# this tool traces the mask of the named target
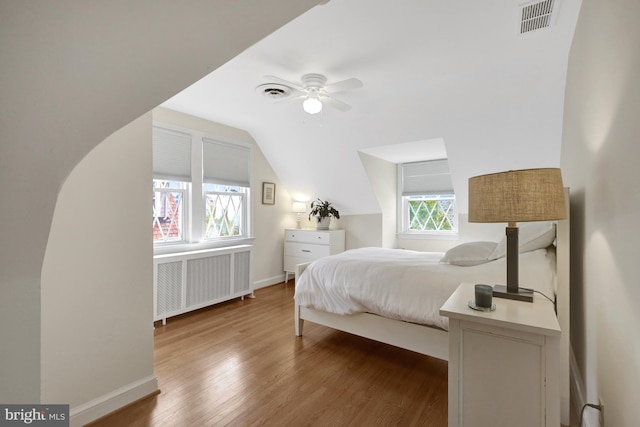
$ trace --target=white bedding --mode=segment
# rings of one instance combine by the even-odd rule
[[[344,315],[367,312],[394,319],[428,325],[448,330],[448,319],[438,314],[440,308],[461,282],[484,283],[492,285],[506,283],[506,266],[503,258],[475,266],[463,267],[440,263],[443,253],[377,248],[372,247],[351,250],[335,255],[319,259],[311,263],[296,282],[295,300],[298,305],[323,311]],[[533,287],[552,298],[555,293],[555,258],[554,251],[540,250],[519,254],[519,280],[522,287]]]

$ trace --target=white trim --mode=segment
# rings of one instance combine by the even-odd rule
[[[409,218],[410,214],[410,209],[409,205],[411,201],[410,196],[399,195],[397,199],[397,213],[398,217],[397,224],[397,234],[404,236],[416,236],[419,238],[430,238],[424,236],[458,236],[459,228],[459,217],[455,195],[454,193],[449,193],[453,195],[453,208],[452,206],[454,217],[452,230],[411,230]],[[435,198],[431,200],[438,201]]]
[[[188,252],[213,249],[224,249],[242,245],[253,245],[255,238],[253,237],[245,237],[241,238],[232,237],[230,238],[212,239],[198,243],[191,243],[177,242],[172,244],[156,245],[154,248],[154,256],[161,255],[177,255]]]
[[[158,386],[158,381],[155,375],[151,375],[129,384],[90,401],[70,409],[70,427],[82,426],[136,401],[159,391]]]
[[[459,215],[447,159],[445,158],[426,161],[397,164],[396,171],[396,235],[401,238],[430,239],[444,237],[444,241],[452,239],[446,236],[452,235],[457,239],[459,227]],[[425,231],[409,230],[409,197],[413,195],[432,196],[453,194],[454,229],[448,232],[444,230],[432,231]],[[433,177],[447,175],[449,182],[444,186],[440,180]],[[411,168],[411,172],[405,172],[405,168]],[[407,179],[412,183],[407,183]]]
[[[162,194],[163,193],[180,193],[180,209],[179,228],[181,232],[181,238],[172,240],[158,241],[154,240],[154,246],[174,245],[187,243],[187,237],[191,235],[190,226],[189,222],[184,219],[189,217],[189,208],[191,197],[191,182],[181,181],[172,181],[180,183],[180,188],[157,188],[153,188],[154,198],[156,193]],[[155,229],[155,218],[160,215],[161,212],[156,212],[156,207],[154,204],[153,211],[154,222],[153,226]],[[159,204],[157,200],[155,202]]]
[[[253,288],[254,290],[267,287],[270,286],[281,283],[285,281],[285,274],[280,274],[275,276],[267,278],[257,281],[253,283]]]
[[[428,232],[406,233],[396,233],[396,237],[400,239],[433,240],[459,240],[459,235],[457,231],[448,233],[435,231],[433,232]]]
[[[204,218],[205,220],[203,181],[204,158],[203,153],[205,139],[228,146],[232,146],[247,152],[248,172],[248,186],[244,194],[245,199],[243,217],[245,221],[243,225],[244,238],[250,239],[253,228],[253,209],[252,196],[254,145],[244,141],[226,137],[214,135],[200,130],[184,127],[166,122],[153,120],[153,127],[190,136],[191,158],[191,167],[187,197],[183,206],[183,215],[185,219],[185,241],[176,243],[160,243],[154,242],[154,253],[158,254],[186,250],[195,250],[205,247],[218,247],[224,245],[237,244],[225,241],[217,244],[217,239],[204,240],[205,229]],[[193,248],[183,247],[184,244],[193,245]],[[172,248],[164,250],[165,245]]]
[[[308,321],[388,344],[413,351],[443,360],[449,360],[449,337],[446,331],[422,325],[391,319],[368,313],[357,313],[346,316],[312,309],[296,305],[295,307],[294,324],[296,328],[296,335],[301,337],[303,320]]]
[[[587,403],[585,386],[572,347],[570,347],[570,353],[571,393],[573,397],[574,408],[579,420],[581,410],[585,403]],[[599,427],[599,411],[592,409],[586,409],[583,424],[584,427]]]
[[[200,242],[218,241],[222,239],[233,238],[245,238],[249,236],[248,213],[249,193],[250,187],[241,187],[241,192],[223,191],[211,191],[205,190],[203,184],[202,196],[200,199],[203,203],[201,210],[201,218],[198,220],[202,226],[201,227],[201,231]],[[207,238],[206,208],[208,196],[217,197],[228,197],[232,198],[236,197],[240,198],[240,215],[241,220],[239,225],[241,233],[240,235]],[[227,211],[225,208],[224,214],[226,217]]]

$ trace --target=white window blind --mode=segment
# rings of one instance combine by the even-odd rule
[[[429,161],[410,163],[401,164],[402,196],[419,195],[452,194],[454,193],[447,159]]]
[[[242,145],[228,143],[207,138],[203,138],[203,182],[210,183],[222,184],[245,187],[250,187],[250,157],[251,153],[250,148]]]
[[[178,181],[191,182],[191,135],[185,133],[153,126],[153,174],[155,179],[172,180]]]

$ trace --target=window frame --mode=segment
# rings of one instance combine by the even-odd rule
[[[178,239],[166,240],[160,241],[153,239],[153,244],[159,246],[174,245],[187,243],[188,233],[188,222],[184,219],[189,217],[189,194],[190,184],[189,182],[154,178],[151,182],[156,181],[174,182],[179,183],[180,188],[157,188],[153,185],[153,193],[180,193],[182,198],[181,205],[180,227],[182,234],[182,238]],[[158,217],[153,214],[154,221]],[[155,224],[151,227],[154,228]]]
[[[405,194],[404,171],[405,166],[412,166],[419,163],[427,163],[432,162],[441,166],[445,164],[448,174],[448,159],[436,159],[427,161],[406,163],[399,163],[397,166],[397,197],[396,208],[397,206],[396,231],[397,237],[402,238],[425,239],[457,239],[459,230],[459,217],[455,194],[452,183],[450,189],[439,191],[430,188],[423,193],[419,191],[413,191],[409,194]],[[452,196],[453,200],[453,230],[414,230],[410,229],[410,210],[409,203],[412,197],[418,197],[435,199],[448,196]]]
[[[246,187],[239,187],[241,191],[234,192],[230,191],[208,190],[203,189],[204,220],[202,222],[203,229],[202,231],[203,241],[210,241],[231,240],[239,238],[246,238],[246,219],[248,212],[247,204],[249,203],[250,188]],[[229,236],[211,237],[207,237],[207,223],[206,219],[207,199],[207,195],[217,195],[215,196],[223,195],[240,196],[241,200],[241,215],[243,219],[242,223],[240,226],[241,234],[237,236],[233,235]]]
[[[187,183],[183,201],[183,214],[185,218],[185,223],[183,227],[185,235],[183,240],[163,242],[153,240],[154,254],[167,254],[194,250],[198,250],[252,243],[254,239],[252,235],[252,195],[253,148],[252,144],[221,137],[193,129],[186,128],[163,122],[153,121],[153,127],[187,134],[191,135],[191,181]],[[213,238],[206,238],[206,193],[205,188],[206,184],[229,185],[229,183],[219,183],[205,182],[203,176],[203,152],[205,140],[219,141],[226,144],[235,145],[249,151],[248,163],[249,187],[236,185],[244,190],[244,195],[242,213],[244,221],[242,228],[244,233],[238,236],[224,236]],[[173,180],[154,176],[151,178],[169,181]]]
[[[400,199],[399,230],[398,234],[404,237],[418,237],[422,238],[433,237],[450,237],[458,235],[458,216],[455,194],[449,193],[444,194],[431,194],[406,196],[400,195]],[[409,203],[412,199],[412,197],[418,197],[426,199],[435,200],[439,198],[445,199],[452,199],[453,207],[453,226],[452,230],[418,230],[410,228],[410,210]]]

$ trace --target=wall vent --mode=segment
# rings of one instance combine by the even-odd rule
[[[274,83],[266,83],[268,84],[263,84],[257,87],[256,91],[262,95],[271,99],[279,99],[288,97],[291,94],[292,90],[290,87],[280,84]]]
[[[543,0],[541,1],[530,2],[520,5],[520,15],[521,19],[520,24],[520,34],[523,34],[549,27],[553,23],[555,7],[558,1],[556,0]]]

